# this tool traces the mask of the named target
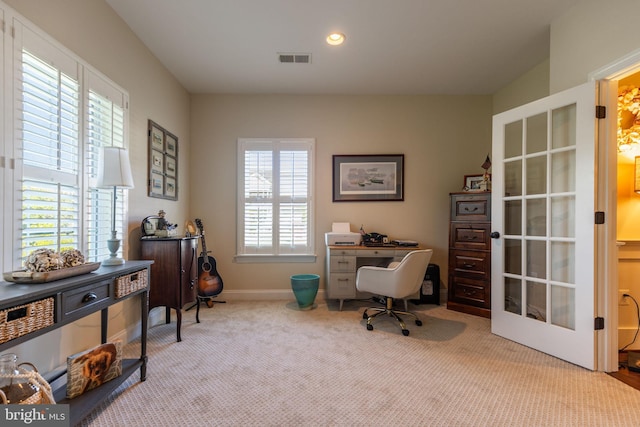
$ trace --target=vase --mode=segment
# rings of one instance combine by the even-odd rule
[[[17,363],[17,355],[13,353],[8,353],[0,356],[0,403],[17,404],[25,403],[34,404],[40,402],[32,401],[32,397],[39,391],[38,385],[29,379],[29,373]]]
[[[315,274],[302,274],[291,276],[291,286],[298,305],[298,309],[305,310],[312,309],[317,292],[318,292],[320,276]]]

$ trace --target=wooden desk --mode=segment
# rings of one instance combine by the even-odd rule
[[[70,405],[70,425],[77,425],[99,404],[112,392],[139,368],[141,382],[146,379],[147,358],[146,354],[147,332],[149,267],[152,261],[130,261],[120,266],[102,267],[91,273],[42,284],[21,284],[0,282],[0,310],[8,310],[37,301],[52,298],[54,303],[53,324],[28,333],[0,344],[0,353],[16,345],[47,333],[93,313],[101,310],[101,343],[107,342],[108,307],[131,297],[138,296],[140,301],[141,329],[140,359],[124,359],[122,365],[122,375],[71,400],[66,400],[66,372],[61,372],[59,378],[53,379],[45,375],[51,384],[56,402]],[[116,297],[115,284],[117,278],[136,272],[147,275],[147,287],[132,292],[119,298]]]
[[[338,299],[340,303],[340,310],[342,310],[344,300],[369,297],[356,290],[356,277],[357,269],[363,265],[386,267],[390,262],[402,260],[409,252],[421,249],[419,246],[413,247],[387,246],[378,247],[356,246],[338,246],[328,245],[326,256],[326,287],[327,299]]]

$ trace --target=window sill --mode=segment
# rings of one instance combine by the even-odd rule
[[[296,255],[289,254],[283,255],[259,254],[252,254],[248,255],[236,255],[234,258],[234,262],[239,263],[315,263],[318,257],[314,254]]]

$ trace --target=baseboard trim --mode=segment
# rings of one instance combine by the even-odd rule
[[[290,300],[295,301],[295,296],[291,290],[277,289],[272,289],[268,290],[225,290],[216,298],[221,300],[230,301],[252,301],[281,300]],[[316,298],[317,300],[321,300],[325,298],[325,290],[319,289]]]

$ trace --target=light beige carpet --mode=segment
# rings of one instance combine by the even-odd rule
[[[424,323],[421,328],[410,322],[410,336],[406,338],[392,321],[378,321],[374,331],[367,331],[361,316],[364,303],[346,302],[343,311],[338,311],[337,304],[320,301],[316,310],[298,311],[294,302],[269,301],[265,302],[230,302],[201,309],[201,324],[195,324],[195,309],[183,314],[182,343],[175,342],[175,324],[154,326],[149,332],[147,381],[140,383],[136,374],[84,422],[90,426],[353,426],[388,425],[411,426],[627,426],[640,424],[640,392],[605,374],[586,370],[490,334],[490,320],[451,311],[442,306],[424,305],[416,307]]]

